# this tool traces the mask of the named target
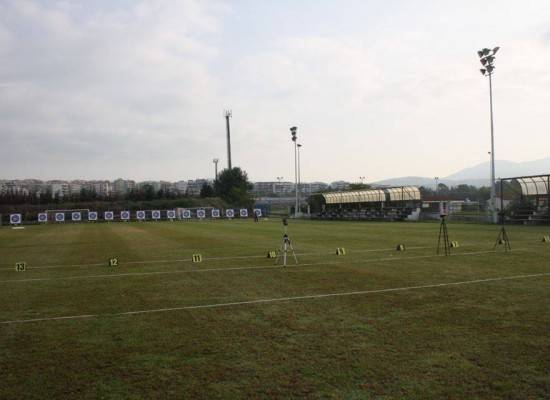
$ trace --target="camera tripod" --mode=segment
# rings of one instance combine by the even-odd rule
[[[438,243],[437,254],[439,256],[439,252],[441,240],[441,236],[443,235],[444,242],[445,254],[446,256],[451,255],[451,253],[448,235],[447,227],[445,219],[446,215],[447,214],[442,214],[440,215],[441,221],[440,230]]]
[[[276,266],[278,261],[280,253],[283,253],[283,267],[286,267],[287,253],[289,250],[291,251],[296,263],[296,265],[298,265],[298,261],[291,243],[287,233],[287,220],[283,218],[284,232],[281,247],[279,248],[275,262]]]
[[[499,212],[498,214],[501,225],[501,229],[498,237],[493,248],[494,251],[496,247],[499,244],[504,244],[504,247],[505,251],[511,250],[507,234],[505,229],[504,220],[505,215],[504,212]]]

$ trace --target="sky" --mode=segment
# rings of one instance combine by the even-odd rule
[[[489,79],[481,75],[477,50],[499,46],[492,81],[495,159],[521,162],[550,157],[550,5],[547,0],[463,0],[459,1],[433,0],[245,0],[223,1],[181,0],[78,0],[56,1],[0,0],[0,179],[118,179],[179,181],[215,177],[214,159],[218,159],[218,171],[228,167],[225,110],[231,110],[231,165],[243,169],[251,181],[294,181],[296,154],[289,127],[297,126],[301,182],[374,181],[404,176],[445,177],[462,169],[489,161],[491,147]]]

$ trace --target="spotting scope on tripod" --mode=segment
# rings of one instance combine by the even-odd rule
[[[289,251],[291,251],[297,265],[298,265],[298,261],[291,243],[287,232],[288,222],[286,218],[283,218],[282,221],[284,228],[284,232],[281,247],[279,248],[275,262],[275,265],[277,265],[280,253],[283,253],[283,267],[286,267],[287,253]]]

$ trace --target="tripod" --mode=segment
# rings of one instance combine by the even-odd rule
[[[295,253],[287,233],[287,220],[283,218],[284,229],[284,233],[281,246],[279,250],[278,251],[277,256],[275,261],[275,265],[277,265],[278,260],[281,253],[283,253],[283,267],[286,267],[287,253],[288,249],[289,250],[291,251],[296,263],[296,265],[298,265],[298,261],[296,257]]]
[[[437,255],[439,255],[440,244],[442,235],[443,235],[444,242],[445,254],[446,256],[451,255],[451,253],[448,235],[447,227],[445,219],[446,215],[447,214],[441,214],[440,216],[441,220],[439,238],[438,242]]]
[[[498,213],[501,224],[501,229],[498,237],[493,248],[494,251],[496,247],[499,244],[504,244],[504,247],[505,251],[511,250],[511,249],[508,238],[505,228],[504,223],[504,212],[500,212]]]

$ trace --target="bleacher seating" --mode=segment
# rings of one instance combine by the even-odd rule
[[[344,208],[326,210],[312,216],[313,219],[330,220],[344,220],[351,221],[355,220],[360,221],[403,221],[413,213],[414,208],[408,207],[390,207],[386,208],[352,208],[348,209]]]
[[[508,219],[509,223],[519,224],[530,225],[550,223],[550,217],[549,210],[548,206],[540,207],[535,206],[531,205],[525,206],[526,205],[513,208],[510,212]]]

